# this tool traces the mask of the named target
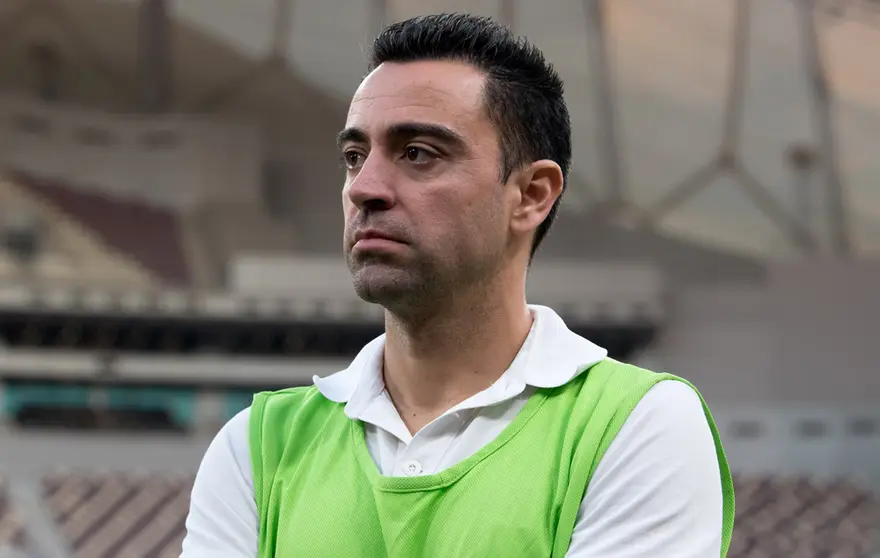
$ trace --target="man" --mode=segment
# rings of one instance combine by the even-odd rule
[[[321,557],[481,557],[702,558],[726,555],[734,515],[730,474],[712,421],[697,392],[686,382],[606,359],[606,351],[571,332],[551,309],[525,304],[526,269],[558,210],[571,160],[570,124],[560,79],[538,50],[488,19],[456,14],[416,18],[389,26],[373,44],[371,71],[355,93],[338,145],[344,165],[345,255],[358,295],[385,308],[386,334],[367,345],[344,372],[314,380],[315,386],[257,395],[251,408],[229,421],[209,447],[195,482],[183,553],[184,558]]]

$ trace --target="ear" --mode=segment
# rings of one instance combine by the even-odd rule
[[[533,232],[545,219],[556,201],[562,193],[564,179],[562,171],[558,164],[549,160],[538,160],[520,171],[515,184],[519,189],[516,206],[512,208],[513,212],[510,225],[513,232],[525,234]]]

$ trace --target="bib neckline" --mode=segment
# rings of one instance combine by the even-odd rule
[[[361,468],[374,488],[384,492],[417,492],[444,488],[454,483],[479,463],[501,448],[517,434],[539,410],[548,397],[548,389],[538,389],[529,398],[524,406],[498,436],[466,459],[442,471],[433,474],[408,477],[389,476],[381,474],[366,445],[364,422],[359,420],[352,420],[350,430],[355,456]]]

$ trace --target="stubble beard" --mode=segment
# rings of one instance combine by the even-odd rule
[[[454,305],[455,299],[466,293],[481,292],[487,288],[501,262],[502,254],[485,255],[468,263],[460,261],[437,262],[420,259],[405,262],[384,260],[377,257],[355,260],[349,252],[346,258],[355,291],[362,300],[379,305],[402,321],[416,323],[423,322],[438,314],[442,314]],[[477,305],[482,301],[471,301]]]
[[[354,259],[350,253],[346,258],[355,292],[363,300],[369,303],[378,304],[394,314],[407,315],[426,312],[430,306],[432,301],[436,302],[443,283],[437,273],[433,272],[429,266],[423,263],[411,262],[405,263],[388,261],[378,257]]]

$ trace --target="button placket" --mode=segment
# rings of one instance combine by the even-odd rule
[[[421,474],[423,470],[422,464],[415,460],[408,460],[403,463],[402,469],[404,473],[408,476],[417,476]]]

